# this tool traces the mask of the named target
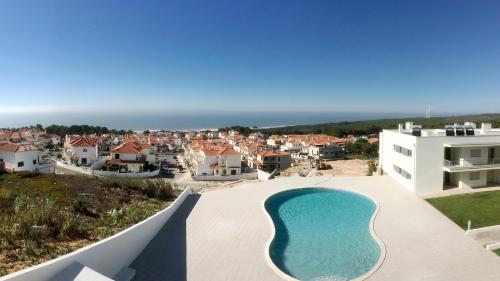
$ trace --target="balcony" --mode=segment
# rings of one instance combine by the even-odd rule
[[[478,161],[470,161],[464,160],[458,161],[454,161],[443,159],[443,170],[449,172],[461,172],[472,171],[489,170],[500,169],[500,158],[495,158],[486,160]]]

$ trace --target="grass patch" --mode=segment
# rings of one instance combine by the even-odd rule
[[[114,234],[149,217],[170,204],[180,192],[161,179],[153,180],[140,180],[116,178],[102,178],[73,175],[6,174],[0,176],[0,261],[0,276],[37,264],[67,253]]]
[[[436,198],[432,198],[425,200],[428,202],[462,228],[467,230],[467,223],[470,219],[472,223],[472,228],[478,228],[500,224],[500,191],[490,191],[468,194],[451,196]]]

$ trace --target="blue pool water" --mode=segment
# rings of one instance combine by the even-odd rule
[[[266,200],[265,207],[272,219],[275,227],[276,233],[269,250],[270,256],[275,265],[282,271],[300,280],[350,280],[360,276],[369,271],[377,262],[381,254],[381,249],[370,233],[370,221],[376,209],[375,204],[368,198],[351,192],[322,188],[303,188],[277,193]]]

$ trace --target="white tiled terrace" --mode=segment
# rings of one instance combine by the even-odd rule
[[[191,195],[157,236],[134,262],[131,267],[137,270],[135,280],[283,280],[266,261],[266,245],[271,237],[272,227],[262,206],[265,199],[271,194],[293,188],[318,186],[338,188],[365,193],[376,200],[380,208],[374,224],[375,230],[386,247],[386,255],[381,267],[367,280],[500,280],[500,258],[480,246],[477,242],[466,236],[461,229],[423,200],[410,193],[387,176],[377,177],[295,178],[282,178],[265,182],[248,184],[240,187],[209,191],[201,195]]]

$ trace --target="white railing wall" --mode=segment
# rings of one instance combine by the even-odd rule
[[[205,176],[201,175],[191,177],[196,181],[233,181],[245,179],[257,179],[258,177],[257,172],[253,172],[255,173],[243,173],[239,175],[235,175],[217,176]]]
[[[105,159],[100,159],[90,167],[78,167],[74,165],[66,164],[61,161],[57,161],[57,166],[66,169],[76,172],[85,174],[101,176],[111,176],[125,178],[143,178],[154,177],[160,174],[160,170],[156,170],[151,172],[133,173],[122,173],[115,171],[104,171],[93,169],[91,167],[97,167],[107,160]]]
[[[123,173],[110,171],[92,170],[91,173],[95,175],[102,176],[112,176],[126,178],[142,178],[153,177],[158,175],[160,171],[156,170],[151,172],[133,173]]]

